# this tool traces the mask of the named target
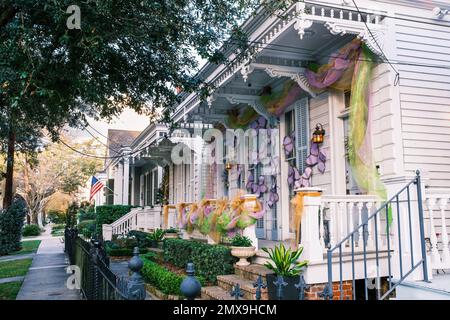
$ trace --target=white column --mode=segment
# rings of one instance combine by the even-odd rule
[[[129,180],[130,168],[129,157],[130,156],[126,155],[124,160],[123,169],[123,175],[122,200],[122,204],[124,205],[128,205],[129,203]]]
[[[103,239],[106,241],[110,241],[112,239],[112,235],[113,231],[112,230],[112,226],[109,224],[103,224],[102,227],[102,231]]]
[[[136,188],[135,187],[136,182],[135,167],[133,166],[130,171],[131,179],[131,200],[130,204],[133,205],[138,205],[135,201]]]
[[[307,260],[310,262],[316,262],[323,261],[323,249],[320,242],[319,215],[319,211],[321,204],[321,196],[307,196],[305,195],[303,199],[303,213],[301,223],[301,245],[304,248],[302,256],[299,258],[302,260]],[[322,193],[322,189],[318,188],[300,188],[295,190],[296,194],[315,193]]]

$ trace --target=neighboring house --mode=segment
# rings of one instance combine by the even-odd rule
[[[132,199],[116,203],[130,203],[141,206],[153,205],[155,183],[147,182],[149,171],[167,167],[169,179],[169,203],[174,205],[210,199],[230,198],[264,175],[267,188],[275,187],[280,200],[269,208],[270,192],[264,192],[260,198],[265,210],[264,217],[257,221],[256,232],[260,247],[295,238],[293,198],[297,192],[321,191],[319,202],[306,203],[301,228],[301,242],[305,247],[305,255],[312,263],[305,274],[306,283],[317,284],[339,280],[339,260],[332,260],[334,274],[331,279],[324,254],[348,235],[385,201],[397,196],[389,207],[394,219],[390,236],[386,236],[386,216],[380,218],[378,229],[383,245],[392,237],[394,242],[406,237],[400,248],[411,240],[411,251],[384,248],[379,272],[382,277],[391,276],[402,278],[409,267],[398,271],[399,266],[412,256],[421,257],[421,246],[427,237],[431,245],[428,252],[428,267],[433,270],[450,268],[447,233],[448,209],[447,203],[450,198],[450,32],[450,15],[440,14],[433,7],[449,8],[450,1],[357,1],[360,11],[356,10],[351,1],[330,0],[299,2],[288,9],[288,19],[265,15],[262,8],[244,23],[251,45],[248,54],[237,55],[227,52],[232,63],[219,65],[206,64],[197,75],[215,88],[206,101],[202,101],[197,93],[181,94],[182,100],[173,113],[173,122],[183,125],[184,135],[193,134],[197,124],[218,130],[208,132],[214,137],[227,129],[255,127],[255,122],[262,116],[278,134],[270,144],[280,156],[268,165],[271,171],[258,162],[242,165],[224,157],[219,163],[205,165],[201,160],[214,144],[216,150],[228,142],[216,138],[212,143],[197,143],[194,135],[183,142],[192,152],[192,164],[175,164],[157,148],[149,149],[145,156],[133,153],[148,142],[156,127],[150,126],[123,152],[131,153],[129,178],[114,177],[130,187],[121,197]],[[343,272],[345,281],[367,278],[366,262],[375,263],[375,256],[367,258],[365,250],[363,259],[358,260],[356,267],[358,271],[352,276],[348,259]],[[318,145],[322,154],[319,165],[312,166],[309,157],[312,139],[317,127],[325,130],[324,141]],[[419,221],[422,204],[418,204],[414,184],[399,193],[416,176],[416,169],[421,171],[425,218]],[[373,218],[359,233],[359,240],[366,235],[372,253],[379,253]],[[298,184],[312,189],[297,188],[289,184],[291,165],[306,175]],[[137,222],[124,228],[120,223],[113,226],[113,233],[120,233],[133,228],[154,229],[147,224],[142,228]],[[108,172],[129,172],[119,161],[112,161]],[[175,133],[170,133],[164,152],[167,156],[176,144]],[[414,279],[424,279],[423,262],[411,274]],[[413,217],[412,224],[397,225],[397,217]],[[267,147],[254,140],[250,148],[257,153]],[[379,59],[371,73],[367,70],[371,56]],[[293,138],[293,149],[285,151],[286,136]],[[318,70],[311,67],[311,62],[325,67]],[[425,234],[421,235],[419,226],[425,222]],[[151,165],[151,157],[164,159]],[[361,43],[371,52],[361,53]],[[256,262],[267,258],[259,252]],[[358,240],[358,254],[362,255],[361,241]],[[304,220],[308,212],[313,216],[312,220]],[[350,249],[347,245],[343,250],[348,253]]]

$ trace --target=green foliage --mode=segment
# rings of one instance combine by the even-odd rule
[[[87,238],[91,238],[93,235],[95,231],[95,220],[84,220],[77,225],[77,228],[80,234]]]
[[[250,238],[237,234],[231,240],[231,244],[232,246],[241,247],[252,247],[252,242]]]
[[[120,248],[116,248],[109,246],[107,246],[106,249],[108,256],[113,257],[132,257],[134,248],[125,248],[127,247]],[[139,248],[140,254],[144,254],[147,253],[148,250],[145,248]]]
[[[179,231],[179,230],[173,227],[167,229],[166,228],[165,233],[178,233]]]
[[[158,228],[153,232],[149,234],[148,238],[152,241],[158,241],[158,242],[162,241],[165,234],[165,231],[161,229]]]
[[[140,248],[145,248],[150,247],[151,243],[150,242],[149,236],[152,234],[146,232],[135,230],[131,230],[127,235],[127,237],[131,237],[136,239],[136,245]]]
[[[145,282],[146,282],[154,286],[159,290],[166,294],[178,295],[179,296],[181,295],[180,286],[184,278],[185,277],[172,272],[152,261],[144,258],[144,265],[141,272]]]
[[[125,205],[105,205],[103,206],[97,206],[96,211],[97,209],[96,220],[96,233],[101,235],[102,231],[102,224],[110,224],[129,212],[133,206]]]
[[[66,212],[66,226],[70,228],[73,228],[76,224],[76,215],[78,211],[79,208],[77,203],[73,202],[68,208]]]
[[[67,221],[66,212],[61,211],[57,210],[49,210],[46,215],[48,220],[52,223],[59,224],[63,224]]]
[[[25,225],[23,228],[22,234],[24,237],[31,236],[38,236],[41,234],[41,230],[39,226],[34,224],[30,224],[32,225]]]
[[[27,210],[23,201],[15,200],[6,212],[0,212],[0,255],[4,255],[21,249],[21,243],[22,229]]]
[[[196,269],[196,275],[203,277],[207,282],[215,283],[217,275],[230,274],[234,273],[233,263],[237,260],[231,256],[231,248],[220,245],[214,245],[193,241],[189,241],[181,239],[166,239],[164,242],[164,260],[180,268],[186,268],[187,262],[193,262]]]
[[[273,248],[262,248],[263,251],[269,254],[270,262],[266,262],[265,265],[267,268],[273,271],[278,275],[285,276],[295,276],[300,274],[303,268],[307,266],[308,261],[298,261],[299,258],[303,251],[303,247],[301,247],[297,250],[293,251],[290,248],[286,249],[284,245],[281,243]]]
[[[96,218],[95,212],[93,206],[89,206],[91,207],[84,208],[80,208],[80,209],[78,212],[78,220],[81,222],[87,220],[95,220]]]

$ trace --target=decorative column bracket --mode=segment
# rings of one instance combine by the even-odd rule
[[[337,22],[333,22],[329,21],[324,24],[327,29],[329,30],[332,35],[339,35],[343,36],[347,34],[353,34],[355,35],[366,44],[371,51],[379,56],[384,56],[379,47],[383,48],[385,35],[382,25],[372,24],[370,33],[362,22],[351,21],[345,20],[340,20]]]
[[[265,118],[271,123],[277,123],[278,120],[274,116],[270,114],[262,104],[260,101],[260,96],[246,95],[225,94],[221,94],[220,97],[226,98],[230,103],[235,105],[238,104],[245,104],[249,105],[254,108],[256,112]]]
[[[302,89],[308,93],[313,97],[316,97],[316,93],[314,92],[307,79],[305,75],[305,69],[303,68],[283,66],[267,66],[264,70],[270,77],[275,78],[287,77],[295,81]]]

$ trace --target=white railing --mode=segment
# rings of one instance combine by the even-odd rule
[[[109,225],[103,225],[103,238],[106,240],[110,240],[113,235],[126,235],[130,231],[134,230],[138,230],[147,232],[152,231],[158,228],[162,228],[162,214],[160,206],[152,207],[134,208],[128,213],[115,221]]]
[[[447,223],[447,213],[450,209],[450,190],[445,190],[431,189],[426,191],[424,209],[429,220],[428,223],[429,239],[431,247],[431,265],[432,269],[450,269],[449,237]]]
[[[319,234],[320,244],[324,252],[338,243],[354,230],[357,226],[364,222],[380,205],[378,196],[364,195],[344,195],[340,196],[332,195],[327,196],[322,196],[319,217]],[[375,222],[373,219],[369,222],[365,236],[361,227],[359,233],[355,235],[353,244],[355,251],[363,251],[363,237],[366,237],[367,247],[368,250],[375,249]],[[386,219],[378,216],[377,225],[377,234],[378,248],[383,247],[386,242]],[[350,238],[343,249],[351,251],[352,246],[351,239]]]

